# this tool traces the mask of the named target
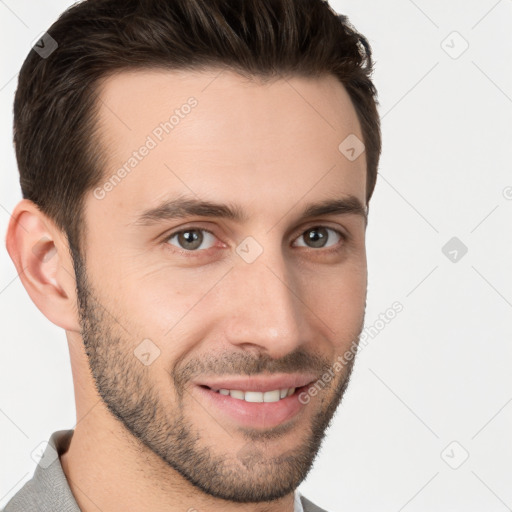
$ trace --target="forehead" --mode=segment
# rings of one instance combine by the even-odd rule
[[[339,149],[339,145],[349,136],[363,139],[356,112],[344,87],[333,75],[319,78],[283,77],[266,83],[257,79],[251,81],[229,70],[212,69],[205,71],[149,70],[124,71],[105,80],[100,87],[99,132],[107,162],[103,183],[114,177],[102,207],[130,205],[134,208],[146,208],[163,196],[173,192],[199,195],[206,199],[236,199],[252,202],[257,199],[257,191],[265,191],[268,200],[283,201],[283,190],[295,201],[310,188],[312,194],[330,191],[355,195],[365,202],[366,162],[364,153],[355,161],[348,160]]]

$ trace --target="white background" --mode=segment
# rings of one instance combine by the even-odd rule
[[[313,469],[300,490],[315,503],[331,511],[473,511],[500,512],[512,509],[512,228],[512,34],[512,1],[333,0],[331,4],[367,36],[373,47],[376,64],[375,80],[379,93],[384,147],[376,190],[371,202],[367,236],[369,276],[367,326],[371,326],[397,300],[404,310],[376,334],[359,354],[351,384]],[[75,427],[75,409],[69,357],[64,331],[50,323],[31,302],[3,245],[0,249],[0,376],[0,509],[31,476],[36,466],[29,454],[55,430]],[[12,105],[17,73],[33,42],[71,2],[65,1],[1,0],[0,146],[1,150],[0,226],[4,240],[10,212],[21,197],[12,142]],[[455,236],[469,249],[454,263],[441,250]]]

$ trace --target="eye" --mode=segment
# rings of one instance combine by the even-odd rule
[[[208,249],[214,246],[215,237],[211,232],[204,229],[192,228],[173,233],[167,240],[167,242],[181,249],[189,251],[195,251],[199,249]],[[201,247],[204,243],[206,246]]]
[[[323,248],[332,246],[336,244],[341,240],[345,239],[345,237],[341,232],[334,229],[323,226],[316,226],[309,229],[303,233],[300,237],[296,239],[296,242],[305,242],[296,244],[298,245],[313,248]]]

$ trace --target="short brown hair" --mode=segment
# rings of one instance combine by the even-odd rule
[[[33,47],[20,70],[14,105],[14,140],[23,197],[31,200],[66,233],[73,256],[83,255],[81,248],[85,228],[82,216],[85,194],[101,182],[106,164],[96,123],[99,106],[96,96],[100,80],[121,70],[153,68],[201,70],[220,66],[253,77],[279,78],[281,74],[310,77],[332,74],[345,86],[357,113],[366,147],[367,175],[367,204],[374,190],[381,147],[380,121],[377,110],[377,93],[371,78],[373,64],[370,45],[349,23],[346,16],[338,15],[325,0],[88,0],[74,5],[65,11],[46,33],[59,45],[50,55],[44,56]]]

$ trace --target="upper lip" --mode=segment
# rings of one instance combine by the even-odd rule
[[[254,376],[233,376],[202,378],[194,383],[199,386],[206,386],[215,390],[223,389],[247,391],[257,391],[264,392],[279,389],[298,388],[309,384],[318,378],[312,374],[300,374],[277,374],[265,376],[264,375]]]

